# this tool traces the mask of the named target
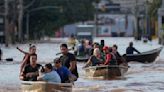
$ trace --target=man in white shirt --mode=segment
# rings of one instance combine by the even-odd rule
[[[45,81],[50,82],[61,83],[61,79],[57,72],[55,71],[53,71],[53,66],[50,64],[46,64],[44,67],[44,71],[45,73],[44,74],[39,76],[37,79],[40,81]]]

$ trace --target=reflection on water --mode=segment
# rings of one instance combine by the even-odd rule
[[[159,62],[152,64],[131,63],[129,63],[130,68],[129,69],[127,73],[126,73],[124,77],[120,77],[115,79],[105,79],[105,81],[102,77],[96,78],[90,77],[86,77],[85,74],[84,70],[82,70],[82,65],[83,67],[84,63],[78,63],[78,69],[80,77],[79,77],[78,81],[76,81],[73,88],[73,92],[164,92],[164,77],[163,79],[164,73],[164,64],[158,63]],[[11,63],[12,64],[1,64],[0,67],[0,74],[4,75],[2,76],[0,76],[0,81],[1,85],[0,88],[0,92],[5,92],[12,92],[12,90],[14,90],[13,92],[19,92],[20,90],[20,86],[19,88],[20,82],[18,77],[19,73],[19,72],[15,70],[19,70],[19,64],[15,64]]]
[[[160,81],[164,81],[164,78],[161,76],[164,76],[164,64],[158,64],[158,62],[150,64],[143,64],[134,62],[129,64],[130,66],[129,70],[128,71],[125,75],[124,77],[113,79],[105,80],[101,78],[99,78],[85,77],[85,73],[81,68],[83,65],[83,63],[78,63],[79,66],[80,76],[79,80],[75,83],[75,87],[73,88],[73,92],[164,92],[164,87],[163,89],[164,83]]]

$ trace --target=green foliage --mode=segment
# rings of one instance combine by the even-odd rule
[[[30,13],[30,33],[33,34],[40,32],[43,30],[46,30],[46,35],[51,36],[54,32],[54,30],[59,28],[67,24],[76,23],[74,22],[84,21],[88,20],[93,19],[94,13],[94,8],[92,4],[95,0],[36,0],[34,4],[25,11],[25,15],[26,13],[26,11],[31,10],[35,8],[46,6],[56,6],[60,8],[52,9],[44,9],[33,12]],[[24,5],[28,5],[29,1],[32,1],[30,0],[24,0]]]

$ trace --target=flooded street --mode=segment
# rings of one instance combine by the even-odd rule
[[[78,71],[80,76],[78,80],[79,81],[76,81],[74,86],[73,88],[73,92],[164,92],[164,77],[163,79],[164,73],[164,51],[162,51],[160,55],[156,60],[155,62],[149,64],[145,64],[133,62],[130,62],[129,65],[130,67],[128,71],[124,76],[123,78],[116,80],[105,80],[88,78],[85,76],[85,72],[82,68],[85,64],[81,62],[78,62]],[[16,45],[9,48],[1,48],[4,52],[4,58],[13,57],[16,62],[0,63],[0,75],[1,73],[0,80],[0,92],[21,92],[21,82],[18,77],[19,73],[19,68],[20,64],[16,61],[20,61],[23,57],[23,56],[20,52],[15,49]],[[39,63],[43,63],[52,62],[53,59],[58,56],[54,55],[59,51],[59,44],[37,44],[38,61]],[[133,40],[132,38],[116,39],[111,38],[113,39],[105,39],[106,45],[112,46],[112,44],[118,44],[119,48],[118,50],[121,54],[125,53],[125,50],[128,45],[128,42]],[[151,49],[159,47],[159,45],[157,45],[155,40],[155,42],[147,43],[147,44],[140,42],[134,42],[134,45],[138,50],[142,52],[147,51]],[[28,45],[19,45],[19,46],[27,51],[28,49]],[[96,39],[95,41],[99,42],[100,39]]]

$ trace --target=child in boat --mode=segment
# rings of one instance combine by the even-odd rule
[[[57,72],[53,70],[53,66],[50,64],[46,64],[44,67],[44,74],[40,75],[39,76],[37,79],[39,81],[45,81],[50,82],[61,83],[61,79],[58,73]]]
[[[70,83],[71,82],[72,83],[77,80],[77,77],[71,73],[69,69],[66,67],[64,65],[63,67],[59,58],[56,58],[54,61],[54,70],[57,71],[57,72],[59,75],[61,79],[61,82],[64,83]]]

